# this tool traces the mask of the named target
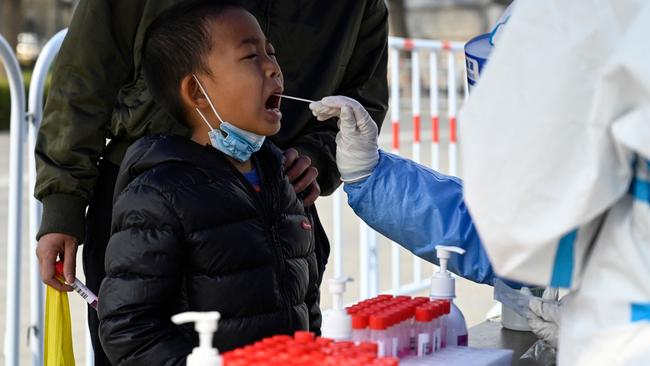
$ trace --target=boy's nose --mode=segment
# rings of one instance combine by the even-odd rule
[[[269,78],[277,78],[281,76],[281,71],[278,66],[277,68],[272,68],[267,71],[267,74]]]
[[[266,73],[267,77],[272,78],[277,78],[281,76],[281,70],[279,65],[275,60],[271,59],[270,58],[268,64],[267,62]]]

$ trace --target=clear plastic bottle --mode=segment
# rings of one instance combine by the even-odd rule
[[[468,346],[468,333],[465,319],[460,309],[456,306],[454,302],[450,300],[445,300],[445,307],[447,331],[447,346]]]
[[[353,280],[348,277],[342,277],[338,278],[328,279],[329,289],[333,299],[333,308],[322,313],[322,325],[321,329],[323,337],[339,340],[350,340],[352,335],[350,311],[354,309],[348,309],[344,308],[343,301],[347,283]]]
[[[453,302],[453,298],[455,298],[455,280],[447,268],[448,261],[452,253],[456,253],[460,255],[464,254],[465,250],[461,248],[450,246],[442,246],[438,245],[436,248],[440,265],[440,269],[432,276],[430,297],[434,300],[445,300],[447,304],[445,310],[446,315],[443,319],[443,329],[443,340],[442,347],[451,346],[467,346],[468,340],[468,336],[466,324],[463,314]]]
[[[448,317],[449,312],[447,310],[447,302],[443,301],[435,301],[439,304],[441,313],[440,320],[441,318],[440,330],[441,328],[441,348],[446,348],[448,345],[447,338],[448,340],[448,323],[449,315]]]
[[[217,349],[213,347],[212,341],[214,332],[218,330],[218,322],[220,318],[220,312],[186,312],[174,315],[171,320],[176,324],[194,323],[194,329],[199,335],[199,346],[192,349],[192,353],[187,356],[186,362],[188,366],[221,366],[223,362],[222,358]]]

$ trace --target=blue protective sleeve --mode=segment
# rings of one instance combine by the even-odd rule
[[[462,277],[480,283],[493,285],[495,276],[490,263],[463,199],[463,190],[462,181],[458,178],[444,175],[408,160],[380,151],[379,162],[372,175],[363,181],[351,184],[345,184],[344,189],[348,196],[348,202],[357,215],[375,230],[404,247],[419,257],[432,263],[438,264],[435,249],[435,245],[451,245],[461,247],[467,251],[464,256],[453,255],[449,261],[449,270]]]

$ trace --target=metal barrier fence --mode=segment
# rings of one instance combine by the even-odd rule
[[[15,366],[19,364],[20,281],[20,253],[22,241],[21,231],[23,210],[20,202],[23,192],[22,178],[24,171],[23,147],[27,138],[29,149],[29,187],[33,187],[36,179],[34,152],[36,135],[42,119],[44,89],[48,72],[66,34],[67,30],[61,30],[46,44],[34,67],[29,90],[29,96],[26,114],[22,75],[14,54],[7,42],[0,35],[0,55],[9,77],[11,93],[11,131],[8,233],[6,315],[7,323],[5,334],[5,366]],[[413,125],[412,150],[412,159],[421,163],[422,138],[421,103],[423,96],[421,54],[428,54],[429,91],[428,95],[431,127],[431,167],[438,171],[440,167],[440,102],[439,57],[446,57],[447,120],[449,125],[448,153],[449,159],[449,174],[456,175],[457,169],[456,137],[457,81],[461,76],[457,71],[457,58],[462,49],[462,43],[415,39],[408,39],[389,37],[389,50],[391,152],[400,154],[400,115],[402,98],[400,94],[400,52],[410,52],[410,107]],[[35,255],[30,255],[30,326],[28,332],[28,339],[33,365],[43,365],[44,287],[40,280],[38,262]],[[360,299],[376,295],[379,291],[378,260],[378,235],[359,219],[359,267]],[[429,279],[423,279],[421,273],[421,260],[413,257],[413,283],[403,284],[400,277],[400,254],[397,244],[391,243],[391,288],[388,292],[396,294],[411,294],[429,287]],[[332,261],[336,278],[343,275],[342,240],[343,234],[341,209],[343,204],[341,188],[333,195],[333,214],[332,241]],[[40,225],[42,208],[39,202],[30,197],[29,214],[29,251],[34,254],[36,244],[33,240]],[[86,344],[87,365],[94,364],[92,350],[88,338]],[[465,97],[468,88],[465,83]]]
[[[10,157],[10,175],[9,194],[7,276],[5,348],[4,346],[5,366],[19,366],[19,326],[21,317],[20,300],[21,278],[20,252],[23,245],[22,230],[23,212],[21,202],[23,195],[23,175],[26,168],[23,157],[25,142],[29,150],[29,164],[28,168],[29,180],[28,187],[33,187],[36,179],[36,171],[34,153],[37,132],[42,119],[44,91],[47,74],[65,36],[67,30],[61,30],[44,47],[34,67],[30,83],[27,110],[25,106],[25,97],[21,70],[9,45],[0,36],[3,62],[7,69],[7,74],[10,80],[11,98]],[[40,224],[42,209],[41,204],[30,195],[29,214],[29,233],[30,269],[30,325],[27,333],[28,339],[28,347],[31,353],[32,365],[43,365],[44,305],[44,286],[41,281],[37,259],[35,255],[36,243],[31,238],[35,238]]]
[[[9,194],[9,209],[7,235],[7,247],[6,322],[4,351],[5,365],[18,365],[19,349],[18,339],[20,316],[20,280],[21,272],[20,253],[22,238],[22,208],[21,201],[23,192],[22,175],[22,170],[24,162],[23,155],[23,144],[26,131],[25,124],[25,93],[21,70],[13,51],[5,39],[0,35],[0,57],[5,68],[9,81],[11,100],[10,133],[10,171]]]
[[[37,133],[42,120],[45,88],[47,76],[52,63],[59,50],[67,31],[63,30],[53,36],[45,45],[35,64],[30,82],[27,109],[27,120],[29,128],[28,138],[29,154],[29,187],[34,187],[36,180],[36,170],[34,153]],[[30,302],[30,327],[28,333],[29,348],[32,354],[32,365],[43,365],[44,307],[44,286],[41,281],[37,259],[35,255],[30,255],[30,289],[31,293]],[[34,240],[40,226],[42,210],[42,204],[30,194],[29,231],[30,253],[35,253],[37,243]],[[90,354],[92,358],[92,347]]]

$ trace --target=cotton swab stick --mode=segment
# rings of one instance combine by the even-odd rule
[[[279,94],[273,94],[276,96],[289,99],[303,102],[307,103],[311,103],[315,102],[315,101],[307,99],[295,97]]]

